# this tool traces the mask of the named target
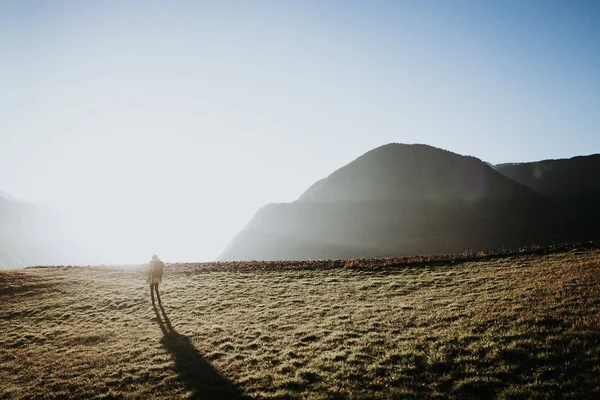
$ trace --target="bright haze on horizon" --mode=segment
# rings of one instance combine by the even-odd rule
[[[571,157],[600,151],[600,3],[593,1],[362,1],[225,1],[219,2],[45,1],[0,2],[0,190],[22,200],[49,205],[70,220],[94,254],[80,263],[145,263],[154,252],[167,261],[212,261],[261,206],[268,203],[293,201],[312,184],[370,149],[391,142],[424,143],[495,163]]]

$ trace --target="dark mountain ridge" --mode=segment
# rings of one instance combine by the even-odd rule
[[[516,181],[525,185],[546,198],[558,209],[569,216],[570,230],[578,233],[580,237],[595,239],[600,236],[600,153],[587,156],[579,156],[567,159],[545,160],[536,162],[501,164],[495,166],[496,170]]]
[[[600,153],[587,156],[579,156],[568,159],[547,160],[525,163],[509,163],[496,165],[495,169],[515,181],[525,185],[552,201],[567,206],[575,205],[578,210],[585,203],[589,203],[589,207],[597,208],[597,201],[600,197]]]
[[[474,201],[486,199],[504,200],[516,196],[536,197],[530,190],[495,172],[492,168],[475,157],[463,156],[427,145],[416,144],[410,145],[394,143],[382,146],[366,153],[312,186],[297,200],[303,202],[377,201],[403,200],[429,200],[448,201],[457,200]]]
[[[376,257],[453,252],[468,250],[490,250],[581,238],[569,230],[569,216],[563,213],[539,193],[505,176],[477,158],[457,154],[425,145],[389,144],[370,151],[313,185],[294,202],[286,204],[271,204],[263,207],[218,258],[222,260],[255,260]]]

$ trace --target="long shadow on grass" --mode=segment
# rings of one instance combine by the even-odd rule
[[[194,393],[194,397],[204,399],[249,399],[239,389],[239,388],[218,372],[198,351],[193,345],[188,337],[180,334],[174,329],[162,305],[160,305],[160,314],[158,308],[153,305],[156,316],[156,320],[163,334],[161,344],[170,352],[174,359],[176,371],[180,379],[187,389]]]

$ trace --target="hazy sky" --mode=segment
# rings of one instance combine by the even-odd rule
[[[295,200],[311,184],[372,148],[390,142],[425,143],[495,163],[567,157],[600,152],[600,2],[596,1],[301,1],[68,1],[15,1],[0,1],[0,189],[18,198],[50,205],[88,228],[81,236],[90,240],[99,256],[94,262],[144,262],[155,252],[167,260],[212,260],[263,204]]]

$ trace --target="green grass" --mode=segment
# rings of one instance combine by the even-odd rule
[[[323,262],[181,264],[167,267],[161,290],[164,308],[153,309],[141,267],[53,267],[0,272],[0,399],[41,398],[229,398],[245,396],[256,398],[338,398],[359,399],[382,398],[600,398],[600,251],[592,246],[496,255],[463,255],[451,257]]]

